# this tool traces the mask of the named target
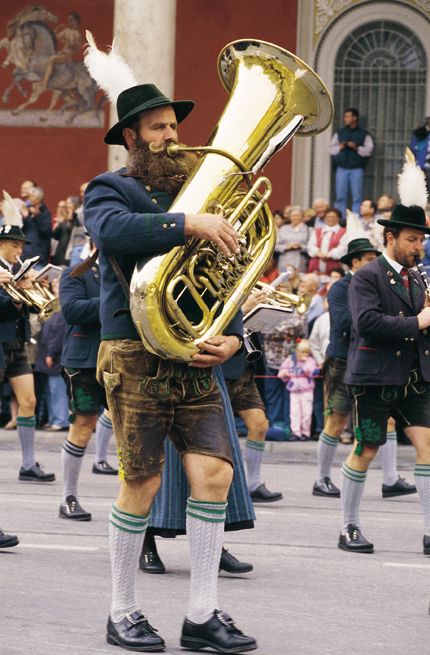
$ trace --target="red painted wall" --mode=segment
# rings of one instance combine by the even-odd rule
[[[104,128],[5,127],[0,125],[1,162],[0,177],[0,190],[5,189],[13,196],[18,195],[21,182],[26,179],[34,180],[44,188],[48,207],[55,212],[58,200],[69,195],[78,195],[79,185],[107,167],[107,149],[103,142]],[[59,18],[58,23],[64,23],[68,12],[78,12],[81,17],[80,30],[84,38],[85,29],[91,29],[101,49],[112,42],[114,0],[76,0],[64,2],[64,0],[41,0],[40,4]],[[0,39],[6,36],[6,25],[16,14],[34,3],[22,1],[10,0],[0,3]],[[0,68],[0,96],[11,81],[12,66],[4,69]],[[7,104],[0,103],[0,109],[14,109],[23,99],[15,88]],[[39,100],[35,108],[46,108],[49,104],[51,96],[47,91]],[[4,48],[0,52],[0,63],[6,58],[7,52]],[[30,84],[27,80],[23,85],[29,91]],[[108,118],[105,114],[105,128],[108,124]]]
[[[259,0],[177,0],[177,23],[175,89],[175,98],[194,99],[197,104],[191,116],[181,125],[180,136],[183,141],[193,145],[206,143],[227,102],[228,97],[218,77],[216,65],[218,54],[226,43],[242,38],[256,38],[274,43],[295,53],[296,48],[297,1],[274,0],[264,3]],[[273,192],[270,202],[272,209],[284,206],[290,200],[291,160],[291,142],[281,152],[276,154],[263,172],[272,180]]]

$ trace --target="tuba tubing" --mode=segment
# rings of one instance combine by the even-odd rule
[[[227,44],[218,57],[218,72],[230,98],[207,146],[197,149],[201,151],[200,160],[170,208],[170,212],[188,213],[221,212],[237,231],[240,244],[240,253],[228,259],[208,242],[193,238],[186,245],[174,248],[166,254],[138,261],[130,285],[130,310],[137,330],[146,348],[160,357],[180,361],[189,361],[198,350],[196,343],[223,332],[256,284],[273,253],[276,240],[276,228],[267,202],[271,192],[270,180],[260,176],[254,183],[251,178],[295,135],[312,136],[327,128],[331,121],[333,110],[331,99],[326,87],[312,69],[293,54],[273,44],[255,39],[246,39]]]

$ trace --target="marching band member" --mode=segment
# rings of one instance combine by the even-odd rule
[[[115,66],[115,49],[107,73],[118,87],[118,80],[125,80],[126,87],[117,98],[118,121],[106,134],[105,143],[124,145],[129,152],[127,167],[113,173],[104,173],[91,181],[85,193],[84,214],[87,229],[100,251],[102,340],[98,360],[98,379],[104,384],[118,448],[120,471],[120,491],[110,515],[110,547],[113,587],[112,607],[107,630],[107,642],[127,649],[140,650],[163,650],[165,643],[143,614],[135,592],[135,578],[152,501],[159,487],[164,455],[163,443],[167,433],[181,453],[191,490],[187,505],[187,531],[191,555],[191,578],[190,601],[182,629],[181,646],[192,649],[208,646],[219,652],[238,652],[255,649],[257,641],[238,630],[230,617],[218,609],[217,580],[223,539],[227,496],[232,477],[231,453],[218,388],[213,378],[212,367],[221,364],[241,348],[241,317],[234,319],[224,335],[219,335],[201,344],[201,353],[195,355],[190,365],[161,359],[145,350],[128,312],[128,299],[124,290],[139,258],[164,253],[194,237],[212,241],[225,254],[231,257],[238,249],[238,236],[222,215],[169,213],[167,209],[194,165],[195,159],[182,154],[172,159],[165,152],[151,153],[149,143],[161,146],[178,142],[178,125],[193,109],[192,101],[172,101],[151,84],[137,85],[125,63],[121,60],[121,71]],[[93,61],[100,54],[93,44],[86,59],[91,75],[109,88],[109,82]]]
[[[387,419],[391,416],[404,431],[416,449],[415,481],[424,514],[425,530],[423,541],[424,554],[430,554],[430,310],[427,306],[425,288],[421,279],[413,269],[416,257],[420,254],[425,233],[429,233],[424,210],[427,199],[424,176],[415,163],[407,161],[399,178],[400,203],[395,208],[389,220],[377,219],[384,228],[384,250],[382,255],[356,272],[351,279],[348,295],[352,326],[345,379],[352,393],[355,442],[354,447],[342,467],[343,481],[341,496],[343,521],[338,547],[353,552],[372,553],[375,547],[362,535],[359,510],[368,468],[379,447],[385,443]]]

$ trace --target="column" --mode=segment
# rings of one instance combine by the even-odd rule
[[[175,45],[176,27],[176,0],[115,0],[114,15],[114,35],[117,40],[119,51],[133,71],[138,83],[154,83],[164,93],[169,97],[173,97],[174,80]],[[123,146],[109,146],[108,164],[109,170],[114,170],[124,165],[127,153]],[[117,120],[116,107],[111,106],[110,125],[116,124]]]

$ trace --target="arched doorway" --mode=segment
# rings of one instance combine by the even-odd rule
[[[427,64],[426,53],[417,35],[404,25],[390,20],[376,20],[364,24],[350,32],[337,51],[334,72],[334,101],[335,109],[334,126],[341,126],[343,110],[348,107],[357,107],[360,112],[360,122],[374,137],[375,149],[365,173],[365,196],[375,199],[384,191],[396,196],[396,177],[402,166],[405,146],[409,143],[412,130],[423,122],[426,98]]]

